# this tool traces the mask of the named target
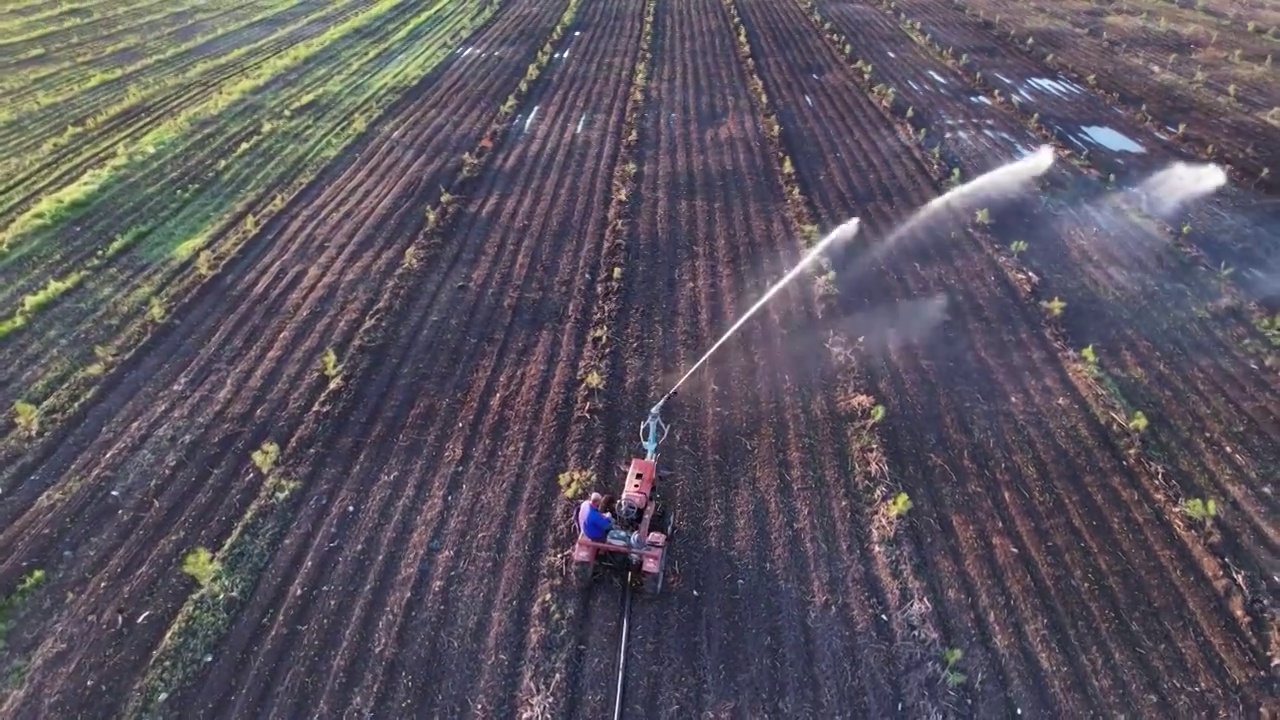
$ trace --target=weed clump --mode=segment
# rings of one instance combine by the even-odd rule
[[[213,556],[211,551],[203,547],[197,547],[188,553],[184,558],[181,571],[192,577],[202,588],[210,584],[221,568],[220,564]]]
[[[28,573],[13,592],[6,597],[0,599],[0,651],[6,647],[6,637],[8,632],[14,625],[13,616],[17,610],[47,579],[45,571],[41,569],[36,569]]]
[[[595,476],[593,472],[588,470],[573,469],[562,473],[558,477],[558,483],[562,494],[566,499],[574,500],[584,495],[595,482]]]

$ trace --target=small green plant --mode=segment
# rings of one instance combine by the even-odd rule
[[[1142,433],[1148,428],[1149,422],[1142,411],[1135,411],[1132,416],[1128,424],[1129,429],[1136,431],[1134,432]]]
[[[901,517],[906,515],[909,510],[914,506],[907,493],[903,492],[899,492],[888,502],[888,512],[894,517]]]
[[[338,378],[341,374],[342,370],[342,366],[338,364],[338,360],[335,351],[330,346],[324,350],[321,357],[320,368],[322,373],[332,381]]]
[[[221,569],[221,565],[213,556],[209,549],[202,547],[197,547],[185,555],[182,566],[182,571],[196,580],[200,587],[206,587]]]
[[[1066,302],[1055,296],[1051,301],[1041,301],[1041,306],[1045,308],[1050,317],[1060,317],[1067,306]]]
[[[196,262],[196,271],[202,277],[209,277],[213,275],[215,265],[212,253],[208,250],[203,250],[197,255]]]
[[[964,674],[957,671],[954,666],[963,658],[963,651],[958,648],[947,648],[942,655],[942,659],[944,663],[943,674],[943,679],[949,687],[954,688],[959,686],[966,682],[967,678]]]
[[[154,323],[163,323],[167,317],[167,312],[161,300],[156,297],[151,297],[149,301],[148,316]]]
[[[25,434],[29,436],[33,436],[37,433],[39,425],[38,408],[33,404],[22,401],[17,401],[14,405],[14,420],[20,430]]]
[[[473,153],[468,151],[462,155],[461,166],[461,177],[466,178],[470,178],[477,174],[479,167],[479,160]]]
[[[1205,500],[1200,498],[1195,498],[1182,502],[1182,511],[1195,520],[1200,522],[1207,526],[1217,514],[1216,501],[1212,499]]]
[[[1273,347],[1280,347],[1280,312],[1275,315],[1270,317],[1266,316],[1256,319],[1254,323],[1259,332],[1265,336]]]
[[[883,420],[887,413],[885,406],[881,404],[877,404],[871,409],[870,419],[873,424],[879,423]]]
[[[574,469],[561,473],[558,477],[558,484],[564,497],[570,500],[574,500],[584,495],[595,482],[595,477],[593,472],[586,470]]]
[[[1019,240],[1010,244],[1010,251],[1015,257],[1027,251],[1028,245],[1026,241]]]
[[[816,282],[818,295],[823,298],[830,297],[838,294],[838,289],[835,283],[836,275],[834,271],[829,271],[817,277]]]
[[[13,627],[14,621],[12,617],[22,603],[26,601],[47,579],[46,572],[42,569],[36,569],[29,572],[22,580],[18,586],[9,596],[0,598],[0,650],[5,650],[7,632]]]
[[[817,225],[809,224],[801,226],[801,232],[803,241],[806,246],[813,246],[821,239],[820,230]]]
[[[614,282],[620,282],[623,277],[623,271],[621,267],[614,267],[612,273],[612,278]]]
[[[273,503],[279,504],[289,497],[295,490],[302,485],[299,481],[286,478],[277,475],[269,479],[264,485],[265,491]]]
[[[1096,368],[1098,364],[1098,358],[1092,344],[1090,344],[1082,349],[1081,354],[1082,357],[1089,366]]]
[[[604,379],[596,370],[592,370],[583,377],[583,384],[587,387],[593,390],[598,390],[604,387]]]
[[[264,476],[269,476],[274,469],[279,458],[280,452],[279,446],[275,442],[267,441],[259,449],[254,451],[251,455],[252,461]]]

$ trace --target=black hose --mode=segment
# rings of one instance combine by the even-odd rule
[[[623,697],[626,661],[626,655],[629,632],[629,620],[631,604],[631,596],[632,574],[628,572],[624,589],[622,623],[619,650],[619,656],[613,720],[621,720],[623,708]]]

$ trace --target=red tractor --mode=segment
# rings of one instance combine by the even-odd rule
[[[665,398],[650,410],[649,418],[641,424],[641,442],[646,451],[646,458],[635,458],[631,461],[613,515],[614,531],[603,541],[595,541],[584,535],[580,517],[574,517],[578,535],[573,548],[572,559],[575,575],[583,586],[591,584],[597,564],[629,575],[639,574],[646,594],[654,597],[661,593],[675,517],[673,509],[660,500],[656,486],[658,478],[667,474],[657,468],[657,447],[669,430],[658,415]]]

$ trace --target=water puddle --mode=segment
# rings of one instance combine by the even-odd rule
[[[1010,135],[1002,131],[987,129],[982,132],[992,139],[1002,140],[1012,145],[1020,147],[1016,139]]]
[[[813,103],[810,97],[806,93],[805,98],[807,102],[810,107],[813,107]]]
[[[540,106],[535,106],[531,112],[529,117],[526,121],[523,129],[527,132],[535,118],[537,113]]]
[[[915,81],[907,80],[908,84],[915,90],[919,92],[923,91],[921,87],[914,82]]]
[[[817,80],[819,79],[817,75],[813,73],[811,73],[811,75],[813,78],[813,79]]]
[[[1080,129],[1087,137],[1089,141],[1113,151],[1118,152],[1145,153],[1145,149],[1135,141],[1127,136],[1111,128],[1103,126],[1085,126]]]
[[[581,117],[576,129],[575,134],[580,134],[583,128],[584,123],[588,115],[584,113]]]
[[[937,72],[930,70],[927,72],[937,81],[941,84],[945,85],[949,84],[948,80],[941,76]]]
[[[1063,80],[1053,79],[1045,77],[1028,78],[1026,84],[1042,92],[1064,98],[1072,94],[1084,93],[1084,88],[1083,88],[1069,81]]]
[[[993,106],[993,102],[988,98],[981,95],[970,97],[970,101],[976,104],[984,104],[988,106]]]
[[[896,58],[896,54],[891,51],[887,51],[887,54],[891,57],[892,57]]]

